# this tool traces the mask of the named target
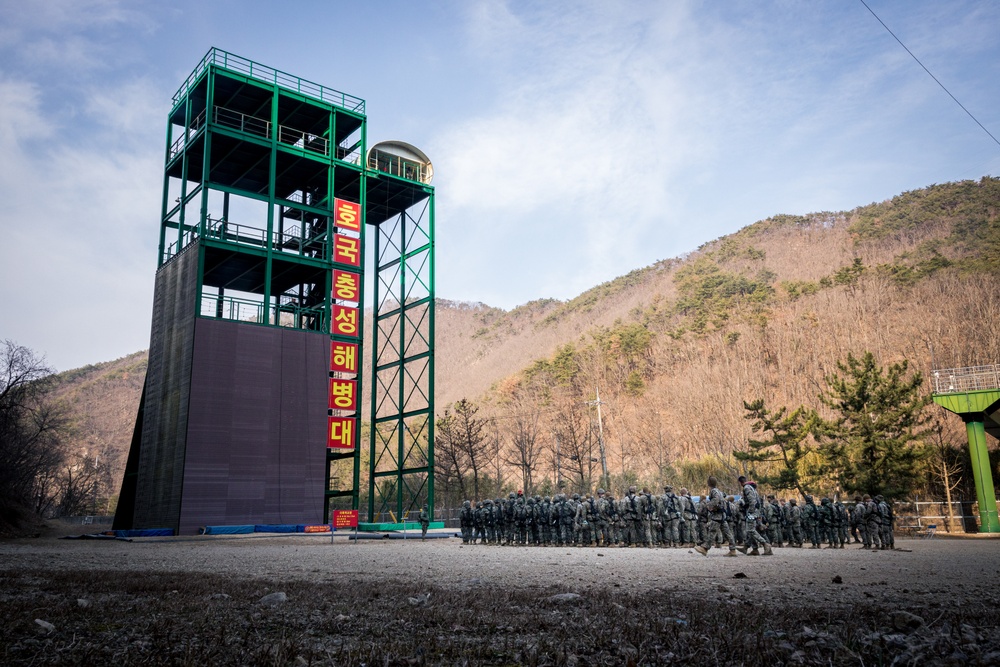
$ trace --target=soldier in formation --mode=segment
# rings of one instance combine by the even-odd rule
[[[802,547],[806,541],[814,548],[846,548],[852,533],[865,549],[893,549],[893,508],[882,496],[857,496],[848,508],[838,500],[822,498],[818,506],[809,494],[800,505],[797,499],[779,500],[773,494],[762,499],[755,482],[740,478],[740,497],[724,494],[714,476],[708,479],[708,494],[696,499],[683,487],[677,495],[671,485],[665,485],[661,496],[632,485],[620,500],[601,487],[595,496],[559,493],[553,497],[511,492],[504,498],[486,499],[478,502],[464,501],[460,514],[461,533],[464,544],[539,546],[695,548],[706,556],[712,547],[727,545],[733,557],[740,551],[749,555],[773,555],[773,547]]]

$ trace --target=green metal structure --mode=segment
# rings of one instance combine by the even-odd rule
[[[168,121],[158,263],[168,307],[178,300],[191,301],[194,321],[227,320],[241,327],[231,341],[256,337],[253,327],[304,331],[310,360],[292,387],[285,366],[253,384],[282,407],[268,412],[266,428],[286,435],[285,445],[259,430],[257,439],[279,459],[296,427],[286,415],[315,415],[317,395],[300,393],[299,386],[320,387],[319,405],[327,434],[325,485],[314,494],[323,499],[322,516],[329,521],[332,509],[359,509],[362,459],[361,403],[363,362],[371,359],[369,519],[391,510],[400,521],[408,510],[433,501],[434,205],[431,162],[417,148],[401,142],[386,142],[368,149],[365,101],[215,48],[210,49],[174,96]],[[136,460],[122,487],[145,503],[143,466],[155,471],[156,482],[187,475],[192,450],[183,423],[168,454],[174,461],[170,470],[150,459],[150,447],[133,446]],[[174,400],[186,421],[186,392],[198,386],[199,362],[171,352],[171,331],[166,331],[164,376],[169,380],[181,366],[190,377],[179,382],[183,395],[162,391],[155,408],[170,418]],[[214,453],[209,433],[198,474],[223,479],[241,465],[247,479],[263,477],[237,447]],[[374,303],[369,356],[364,354],[366,235],[375,233]],[[262,483],[251,492],[275,508],[299,490]],[[174,505],[195,497],[177,480],[169,490]],[[248,378],[262,370],[237,352],[233,362]],[[337,403],[339,382],[349,384],[356,403]],[[192,267],[188,283],[169,284],[181,264]],[[354,370],[337,367],[347,350],[355,365]],[[200,419],[212,429],[210,407],[206,404]],[[241,490],[234,486],[227,501],[231,507]],[[232,414],[255,414],[244,404]],[[292,354],[283,341],[278,356]],[[197,333],[184,344],[197,347]],[[136,433],[143,429],[141,405]],[[218,501],[206,491],[205,504]],[[303,456],[302,439],[294,456]],[[314,350],[328,350],[325,359]],[[310,443],[307,457],[316,456]]]
[[[998,515],[995,490],[986,439],[987,433],[1000,440],[1000,365],[935,370],[932,375],[934,386],[933,400],[938,405],[960,416],[966,424],[980,516],[980,533],[1000,533],[1000,519]]]
[[[400,142],[383,142],[369,151],[366,202],[366,217],[374,232],[374,310],[371,340],[372,356],[368,523],[399,522],[426,503],[434,511],[434,317],[435,311],[434,258],[434,190],[429,184],[432,174],[429,161],[418,149]]]

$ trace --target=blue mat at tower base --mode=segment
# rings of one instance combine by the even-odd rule
[[[231,526],[207,526],[200,529],[198,533],[208,535],[220,535],[224,534],[228,535],[237,534],[249,534],[255,532],[255,525],[233,525]]]
[[[171,536],[175,535],[173,529],[165,528],[160,528],[158,529],[140,529],[118,530],[113,531],[115,537],[123,538],[140,537]]]
[[[261,533],[288,533],[303,532],[296,524],[259,524],[254,526],[254,532]]]

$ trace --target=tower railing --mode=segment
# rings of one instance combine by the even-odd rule
[[[931,377],[934,393],[941,394],[1000,389],[1000,364],[987,365],[948,369],[941,369],[932,371]]]
[[[263,138],[270,138],[272,124],[270,120],[254,116],[216,105],[212,113],[212,121],[217,125]],[[328,157],[330,153],[330,141],[324,136],[283,125],[278,125],[276,138],[278,142],[287,147],[310,151]],[[192,122],[191,127],[185,131],[172,143],[168,152],[167,162],[173,160],[185,147],[190,140],[204,125],[205,114],[203,110]],[[342,161],[358,164],[360,159],[359,151],[338,147],[336,158]],[[395,172],[402,172],[404,167],[395,165]]]
[[[361,113],[365,113],[365,101],[360,98],[338,91],[213,47],[207,53],[174,95],[172,99],[175,105],[184,98],[206,70],[213,65],[239,73],[277,86],[345,109]]]
[[[209,217],[206,222],[205,238],[230,243],[267,249],[268,234],[266,229],[232,222],[224,218],[216,219]],[[303,234],[302,229],[297,224],[284,231],[273,230],[271,237],[271,247],[275,250],[286,253],[318,258],[327,258],[327,241],[325,232],[309,237]],[[185,230],[179,241],[173,241],[164,248],[163,264],[200,237],[198,227]]]
[[[430,172],[425,164],[374,149],[368,157],[368,168],[409,180],[424,183],[430,183]]]

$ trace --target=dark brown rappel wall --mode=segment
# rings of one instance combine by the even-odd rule
[[[196,320],[183,485],[178,532],[187,534],[207,525],[323,523],[328,394],[329,338],[325,334],[203,318]]]
[[[329,381],[329,336],[324,333],[197,317],[194,310],[199,248],[197,241],[158,271],[154,299],[150,355],[145,388],[114,528],[172,528],[179,534],[190,534],[207,525],[286,524],[323,524]]]

